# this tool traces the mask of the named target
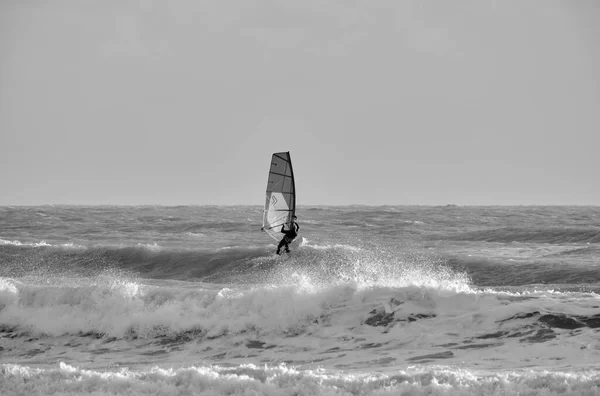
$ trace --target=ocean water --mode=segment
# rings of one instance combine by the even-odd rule
[[[600,207],[539,207],[301,206],[297,211],[301,234],[289,255],[274,256],[276,242],[260,231],[262,210],[259,206],[182,206],[176,207],[44,206],[36,207],[0,207],[0,395],[214,395],[599,395],[600,387]]]

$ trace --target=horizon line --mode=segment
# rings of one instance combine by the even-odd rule
[[[496,207],[500,206],[509,207],[573,207],[598,207],[600,204],[534,204],[530,203],[524,204],[428,204],[365,204],[361,203],[349,204],[312,204],[299,204],[295,207],[377,207],[475,207]],[[47,203],[45,204],[0,204],[0,207],[31,207],[54,206],[91,207],[180,207],[184,206],[195,207],[237,207],[241,206],[254,207],[264,207],[260,204],[166,204],[121,204],[105,203],[101,204],[91,203]]]

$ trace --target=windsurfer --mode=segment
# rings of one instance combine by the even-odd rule
[[[285,235],[278,245],[276,254],[277,253],[279,256],[281,247],[285,247],[285,251],[288,253],[290,252],[289,245],[296,237],[300,228],[296,221],[297,217],[293,215],[293,219],[289,230],[285,230],[285,225],[286,224],[282,225],[281,232],[285,234]]]

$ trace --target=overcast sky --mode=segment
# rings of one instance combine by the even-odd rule
[[[600,2],[596,0],[473,0],[439,1],[183,0],[157,1],[97,0],[1,0],[0,5],[0,205],[61,204],[263,204],[271,153],[290,150],[294,166],[299,204],[585,204],[600,205]]]

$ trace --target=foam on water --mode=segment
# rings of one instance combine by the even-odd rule
[[[600,357],[600,343],[595,339],[594,323],[599,297],[592,293],[562,293],[542,291],[514,293],[449,287],[443,282],[422,282],[423,273],[417,276],[415,284],[394,285],[348,281],[327,286],[313,283],[312,279],[300,272],[281,284],[223,286],[182,282],[146,282],[99,276],[87,284],[81,279],[66,286],[28,285],[2,279],[0,297],[4,307],[0,312],[0,326],[20,336],[4,343],[6,356],[47,347],[48,342],[54,345],[46,354],[45,361],[52,361],[64,350],[59,337],[80,337],[93,334],[100,338],[126,342],[139,353],[158,354],[175,361],[193,363],[197,358],[218,362],[224,359],[234,366],[246,362],[289,362],[308,370],[319,366],[342,369],[365,370],[374,365],[383,369],[438,361],[455,362],[468,361],[489,369],[503,369],[509,367],[571,367],[580,363],[594,364]],[[39,338],[38,347],[26,342],[28,337]],[[179,351],[167,345],[182,343],[187,346]],[[116,358],[106,351],[103,359],[107,361]],[[573,327],[570,317],[582,324]],[[53,336],[57,341],[44,341]],[[121,361],[130,361],[120,354]]]
[[[18,289],[14,280],[5,278],[0,278],[0,310],[4,308],[6,305],[10,305],[15,303],[18,295]]]
[[[5,396],[30,393],[34,390],[47,395],[84,394],[104,395],[109,394],[152,395],[208,394],[248,395],[253,394],[284,395],[412,395],[539,395],[596,395],[600,390],[600,376],[597,372],[589,371],[566,373],[547,371],[512,371],[496,373],[485,373],[468,370],[440,367],[427,370],[418,369],[400,370],[390,373],[361,374],[326,370],[298,370],[284,365],[274,366],[246,364],[235,367],[209,366],[194,366],[164,369],[159,367],[137,371],[128,369],[112,370],[87,370],[61,362],[56,367],[43,369],[11,364],[2,364],[1,375],[5,379],[0,387]]]
[[[48,247],[52,246],[52,245],[43,240],[38,242],[22,242],[18,240],[5,240],[0,238],[0,245],[8,245],[21,246],[42,247]],[[67,247],[72,245],[70,242],[69,244],[65,244],[64,246]]]

